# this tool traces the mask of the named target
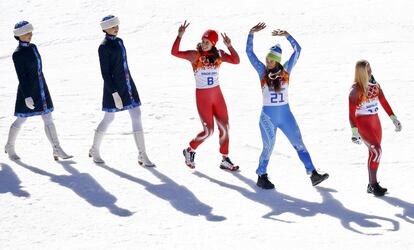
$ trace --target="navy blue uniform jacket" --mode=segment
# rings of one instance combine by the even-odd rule
[[[116,112],[136,107],[141,105],[140,99],[135,85],[130,73],[128,66],[126,52],[122,39],[112,36],[107,35],[99,47],[99,56],[101,71],[104,82],[102,108],[102,110],[108,112]],[[122,109],[116,109],[112,94],[117,91],[121,98],[124,106]]]
[[[42,115],[53,111],[53,104],[42,70],[42,61],[36,46],[33,44],[20,42],[19,45],[14,52],[12,56],[19,82],[15,107],[15,116],[22,117],[27,117],[37,115]],[[27,107],[26,108],[25,98],[32,97],[36,109],[32,110]]]

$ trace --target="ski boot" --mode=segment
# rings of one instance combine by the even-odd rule
[[[269,181],[268,176],[267,174],[262,174],[264,175],[259,175],[258,178],[257,182],[257,186],[263,189],[274,189],[275,187],[273,183]]]
[[[372,193],[376,196],[384,196],[387,192],[387,188],[384,188],[380,186],[378,182],[377,182],[373,184],[368,184],[367,189],[367,193]]]
[[[188,167],[192,169],[196,168],[195,167],[195,163],[194,161],[195,155],[195,151],[191,150],[191,148],[188,148],[183,150],[183,154],[185,158],[185,162]]]
[[[320,174],[315,170],[313,170],[310,177],[313,187],[314,186],[318,185],[320,183],[328,178],[330,176],[326,173],[322,174]]]
[[[239,166],[234,165],[229,158],[229,157],[225,156],[227,157],[223,157],[222,162],[221,160],[220,168],[223,169],[231,171],[237,171],[239,168]]]

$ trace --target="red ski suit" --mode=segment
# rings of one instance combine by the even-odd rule
[[[203,127],[203,131],[198,134],[195,138],[191,140],[190,145],[191,149],[196,149],[200,144],[213,134],[214,128],[214,117],[216,120],[219,131],[220,153],[224,155],[228,155],[229,141],[229,126],[227,109],[226,104],[219,85],[219,73],[218,71],[221,63],[226,62],[234,64],[238,64],[240,60],[238,55],[233,47],[229,47],[230,55],[221,50],[219,50],[220,57],[214,61],[210,60],[211,52],[200,52],[195,50],[179,51],[180,41],[182,40],[178,36],[172,47],[171,54],[177,57],[187,60],[191,62],[196,80],[196,102],[198,111]]]
[[[349,118],[351,127],[357,127],[361,137],[367,146],[369,150],[368,167],[376,172],[379,165],[382,152],[381,148],[382,130],[380,121],[377,113],[378,111],[378,101],[389,116],[394,114],[388,102],[385,97],[379,84],[374,81],[374,83],[370,82],[368,86],[367,95],[363,94],[356,84],[353,85],[349,96]]]

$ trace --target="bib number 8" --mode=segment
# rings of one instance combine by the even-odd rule
[[[213,77],[207,77],[207,85],[213,85],[214,83],[214,81]]]

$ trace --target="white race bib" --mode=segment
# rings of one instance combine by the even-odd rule
[[[378,97],[377,97],[370,99],[361,103],[357,108],[356,113],[358,115],[366,115],[377,114],[378,112],[379,107],[378,106]]]
[[[288,84],[282,84],[281,88],[280,90],[276,92],[272,90],[269,90],[269,88],[266,83],[262,88],[263,102],[263,106],[280,106],[288,104]]]
[[[214,67],[207,67],[205,68],[201,68],[197,69],[194,73],[196,84],[196,88],[199,89],[213,88],[219,85],[219,69]]]

